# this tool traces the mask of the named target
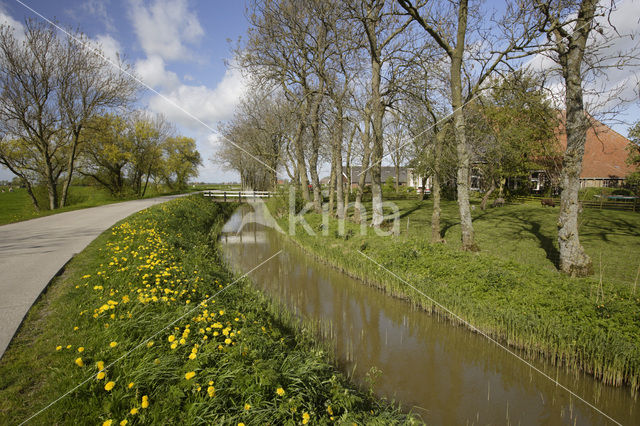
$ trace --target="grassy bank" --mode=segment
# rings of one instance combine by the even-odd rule
[[[404,417],[355,388],[331,365],[329,355],[314,340],[310,333],[296,324],[292,316],[268,301],[243,280],[231,286],[232,278],[220,262],[216,241],[220,227],[234,205],[213,203],[195,195],[146,210],[111,228],[71,261],[63,275],[56,279],[33,308],[0,363],[0,424],[19,424],[70,390],[69,394],[31,420],[37,424],[63,423],[164,424],[294,424],[344,422],[387,424],[402,421]]]
[[[41,209],[39,212],[34,207],[31,199],[24,188],[18,188],[10,192],[0,193],[0,225],[26,220],[58,213],[125,201],[138,198],[133,196],[125,197],[114,197],[106,190],[98,187],[86,186],[71,186],[69,194],[68,205],[63,208],[52,210],[48,210],[48,202],[44,191],[38,191],[37,196]],[[144,198],[151,198],[164,195],[169,195],[199,190],[202,188],[190,188],[184,191],[172,191],[161,186],[149,188]]]
[[[377,236],[369,227],[366,235],[360,235],[360,225],[347,221],[345,235],[339,235],[337,220],[330,220],[328,229],[323,226],[321,216],[309,213],[305,218],[317,235],[311,237],[299,226],[293,239],[311,253],[346,272],[395,296],[407,299],[429,311],[437,311],[431,301],[373,263],[357,251],[361,251],[477,327],[513,346],[522,348],[528,356],[545,358],[553,364],[586,371],[608,384],[629,386],[635,393],[640,384],[640,292],[629,282],[616,277],[627,276],[621,273],[603,274],[603,278],[571,279],[554,270],[553,236],[556,211],[531,204],[509,206],[485,211],[474,210],[474,225],[482,252],[478,254],[459,251],[459,228],[453,203],[445,204],[443,228],[447,244],[429,244],[431,203],[398,200],[402,216],[399,236]],[[636,268],[631,253],[639,253],[640,214],[591,211],[582,215],[583,241],[592,255],[600,250],[619,268]],[[287,229],[287,217],[282,217],[282,225]]]

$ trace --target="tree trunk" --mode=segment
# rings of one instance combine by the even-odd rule
[[[440,167],[442,148],[442,144],[444,143],[445,133],[444,129],[438,129],[436,134],[434,150],[434,161],[432,181],[432,191],[433,207],[431,225],[431,229],[432,233],[431,240],[434,243],[443,242],[440,226],[441,210],[441,194],[440,177],[441,167]]]
[[[310,197],[308,185],[309,184],[307,175],[302,138],[304,131],[304,117],[307,114],[298,116],[298,123],[294,140],[295,151],[297,166],[297,171],[300,182],[303,198],[306,202],[310,201]],[[308,108],[306,108],[308,113]]]
[[[67,201],[68,193],[72,178],[74,170],[75,159],[76,157],[80,134],[81,129],[79,128],[73,132],[73,141],[68,161],[67,168],[68,173],[64,183],[63,184],[62,194],[60,203],[60,207],[64,207]]]
[[[492,177],[490,187],[485,193],[482,199],[480,206],[483,211],[486,209],[486,205],[488,201],[489,198],[496,188],[495,181]]]
[[[345,170],[342,172],[348,174],[347,183],[344,192],[344,200],[343,217],[347,216],[346,215],[346,208],[349,204],[349,197],[351,190],[351,154],[353,139],[355,135],[356,130],[356,126],[354,125],[348,142],[345,161]]]
[[[561,173],[561,184],[560,209],[558,221],[558,243],[560,255],[560,270],[572,276],[583,276],[590,275],[593,271],[591,260],[580,243],[578,225],[580,177],[588,124],[583,107],[580,68],[582,55],[570,55],[567,59],[567,65],[565,73],[566,95],[566,123],[567,147],[564,155]]]
[[[312,135],[312,152],[310,158],[309,165],[313,188],[313,200],[314,210],[318,213],[322,213],[322,197],[317,168],[320,146],[320,132],[319,113],[324,87],[324,80],[320,79],[318,91],[314,98],[314,103],[311,112],[311,118],[310,116]]]
[[[342,141],[344,128],[343,127],[344,120],[342,114],[343,114],[341,105],[338,108],[337,136],[335,140],[336,174],[336,191],[337,213],[337,218],[344,219],[344,206],[345,206],[343,198],[344,187],[343,178],[342,155]]]
[[[382,199],[381,170],[381,163],[383,155],[383,123],[384,107],[382,104],[380,92],[381,65],[372,55],[372,68],[371,97],[373,117],[373,145],[370,170],[371,174],[372,204],[372,226],[378,226],[383,222]]]
[[[335,145],[335,141],[332,143],[331,166],[329,185],[329,198],[328,213],[333,215],[334,206],[335,202],[336,188],[336,162]]]
[[[456,47],[451,58],[450,76],[451,80],[451,103],[453,114],[454,131],[456,142],[456,148],[458,160],[457,169],[457,191],[461,228],[462,250],[479,251],[475,241],[469,199],[469,179],[470,155],[466,139],[466,124],[463,112],[461,68],[464,54],[465,40],[467,25],[468,9],[466,1],[462,1],[459,6],[458,17],[457,40]]]
[[[367,105],[365,108],[365,120],[363,136],[363,156],[361,168],[361,174],[359,175],[358,186],[355,203],[356,207],[355,214],[355,221],[361,224],[363,219],[362,214],[362,201],[363,191],[366,181],[366,177],[367,173],[370,173],[369,166],[371,154],[370,138],[371,122],[370,109]]]
[[[33,191],[31,183],[27,180],[23,178],[23,182],[25,185],[26,190],[30,197],[35,210],[38,212],[40,211],[40,207],[36,197]]]

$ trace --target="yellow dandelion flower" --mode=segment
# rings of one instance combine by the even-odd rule
[[[241,422],[236,425],[238,426],[245,426],[245,424]]]
[[[215,388],[213,386],[209,386],[207,389],[207,394],[208,392],[209,397],[213,397],[215,394]]]
[[[77,350],[80,354],[81,353],[84,351],[84,347],[78,347]]]
[[[149,341],[146,346],[149,348],[153,346],[154,345],[154,341]]]
[[[120,426],[126,426],[128,424],[128,420],[125,419],[120,422]]]
[[[187,342],[186,341],[185,338],[181,338],[179,341],[180,344],[183,345]]]
[[[244,409],[245,410],[250,410],[251,406],[250,404],[246,403],[245,402]]]
[[[96,375],[98,376],[96,376],[98,380],[101,380],[105,378],[105,373],[102,371],[101,371]]]
[[[75,360],[75,364],[79,366],[79,367],[83,367],[84,365],[83,361],[81,357],[79,357]]]
[[[115,385],[115,382],[111,381],[110,381],[106,383],[104,389],[107,391],[111,391]]]
[[[73,331],[77,331],[79,328],[80,327],[76,326],[73,328]]]
[[[278,387],[280,388],[277,388],[276,392],[278,396],[283,396],[285,393],[284,389],[282,387]]]
[[[138,413],[138,409],[137,408],[133,408],[130,410],[130,414],[133,415],[137,414]]]
[[[104,362],[102,361],[98,361],[96,364],[97,368],[100,370],[104,369]]]
[[[177,348],[177,343],[175,342],[171,344],[170,348],[173,350]]]
[[[128,385],[129,390],[130,389],[134,386],[134,382],[130,382]]]
[[[303,418],[303,424],[307,424],[309,422],[310,418],[310,416],[308,412],[304,412],[302,416]]]
[[[185,374],[185,379],[188,380],[192,379],[196,374],[194,371],[190,371]]]
[[[112,420],[111,419],[104,421],[102,424],[102,426],[111,426],[112,424]]]
[[[208,385],[211,386],[213,385],[213,381],[209,381]]]
[[[116,347],[119,344],[115,341],[112,341],[109,346],[112,348]]]
[[[232,342],[230,338],[226,338],[224,342],[228,345],[232,343],[230,342]]]
[[[176,339],[175,335],[171,335],[168,337],[168,341],[170,342],[172,342]]]
[[[68,345],[67,344],[66,349],[70,349],[72,346],[73,345]]]
[[[145,395],[142,398],[141,407],[144,408],[148,408],[149,404],[148,397],[149,396]]]
[[[191,353],[188,357],[190,360],[194,360],[196,358],[196,354],[195,353]]]
[[[56,347],[56,351],[60,351],[62,349],[62,345],[61,347],[60,345]]]

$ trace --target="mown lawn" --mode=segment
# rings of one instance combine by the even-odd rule
[[[24,188],[18,188],[11,192],[6,191],[0,194],[0,225],[26,220],[58,213],[68,211],[92,207],[129,200],[136,198],[134,197],[114,197],[106,190],[98,187],[84,186],[71,186],[69,194],[68,205],[63,208],[53,210],[49,210],[46,195],[42,189],[36,192],[41,210],[36,211],[29,196]],[[149,188],[144,198],[150,198],[158,196],[174,194],[187,191],[170,191],[161,186]],[[189,191],[194,190],[199,190],[202,188],[190,188]]]
[[[310,213],[305,218],[317,235],[309,236],[299,225],[293,239],[313,254],[357,277],[398,297],[406,298],[428,310],[439,310],[426,295],[442,304],[475,326],[534,357],[544,357],[553,364],[562,364],[589,372],[610,385],[629,385],[634,392],[640,387],[640,294],[634,281],[640,258],[640,214],[586,209],[580,220],[582,240],[594,263],[597,274],[592,278],[574,279],[560,274],[554,267],[557,257],[555,226],[558,209],[543,208],[538,204],[518,204],[482,211],[478,208],[473,210],[474,226],[481,253],[460,252],[460,230],[455,202],[444,202],[442,231],[446,244],[430,244],[431,201],[401,200],[396,202],[400,209],[399,236],[377,236],[369,226],[363,236],[359,225],[347,220],[345,234],[340,234],[337,221],[332,219],[327,227],[323,225],[321,215]],[[275,199],[271,208],[277,214],[286,211],[277,207],[288,205]],[[373,259],[402,278],[398,279],[366,258],[363,254]],[[288,229],[286,214],[280,219],[284,229]],[[401,280],[406,280],[420,291],[414,290]]]
[[[244,280],[235,282],[220,261],[216,242],[221,225],[235,206],[231,204],[217,204],[198,196],[191,196],[142,211],[111,228],[71,261],[63,275],[54,281],[33,308],[0,362],[0,424],[17,424],[28,419],[34,424],[304,424],[329,423],[388,424],[411,420],[351,385],[333,366],[328,352],[314,341],[314,336],[291,315],[263,297]]]

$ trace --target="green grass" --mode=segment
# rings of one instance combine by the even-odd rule
[[[147,209],[114,226],[73,259],[62,276],[56,279],[30,311],[25,321],[0,362],[0,424],[18,424],[56,400],[62,398],[31,421],[36,424],[79,424],[127,421],[131,424],[301,424],[308,418],[311,423],[336,423],[385,424],[411,420],[352,385],[331,363],[329,352],[316,342],[313,333],[289,313],[268,300],[243,280],[231,286],[233,278],[220,261],[217,242],[220,227],[235,206],[231,204],[217,204],[198,196],[191,196]],[[101,361],[106,377],[99,376]],[[113,389],[104,388],[113,381]]]
[[[84,186],[71,186],[69,194],[68,205],[63,208],[53,210],[49,210],[46,195],[42,189],[36,192],[41,210],[36,211],[29,196],[24,188],[18,188],[11,192],[0,193],[0,225],[21,221],[68,211],[92,207],[129,200],[136,199],[136,197],[114,197],[106,190],[98,187]],[[150,187],[147,191],[144,198],[150,198],[163,195],[168,195],[210,188],[207,186],[191,188],[185,191],[170,191],[160,186],[158,187]]]
[[[446,244],[429,244],[431,202],[397,201],[402,216],[399,235],[391,237],[378,236],[368,227],[366,236],[360,236],[360,225],[347,221],[345,237],[338,234],[336,220],[331,221],[326,236],[319,231],[323,229],[320,215],[310,214],[305,218],[318,235],[309,237],[299,225],[294,240],[311,253],[350,274],[395,296],[407,299],[429,311],[438,311],[431,301],[365,258],[360,250],[472,324],[504,342],[522,349],[530,357],[547,359],[552,363],[586,371],[608,384],[629,385],[633,393],[640,387],[640,292],[634,282],[640,258],[640,214],[628,212],[585,210],[580,219],[582,240],[588,252],[593,256],[596,271],[603,270],[602,276],[574,280],[561,274],[553,267],[558,253],[554,235],[558,210],[531,203],[473,212],[477,241],[482,251],[477,254],[460,251],[460,229],[455,202],[444,202],[442,227]],[[287,228],[285,216],[281,222]]]

